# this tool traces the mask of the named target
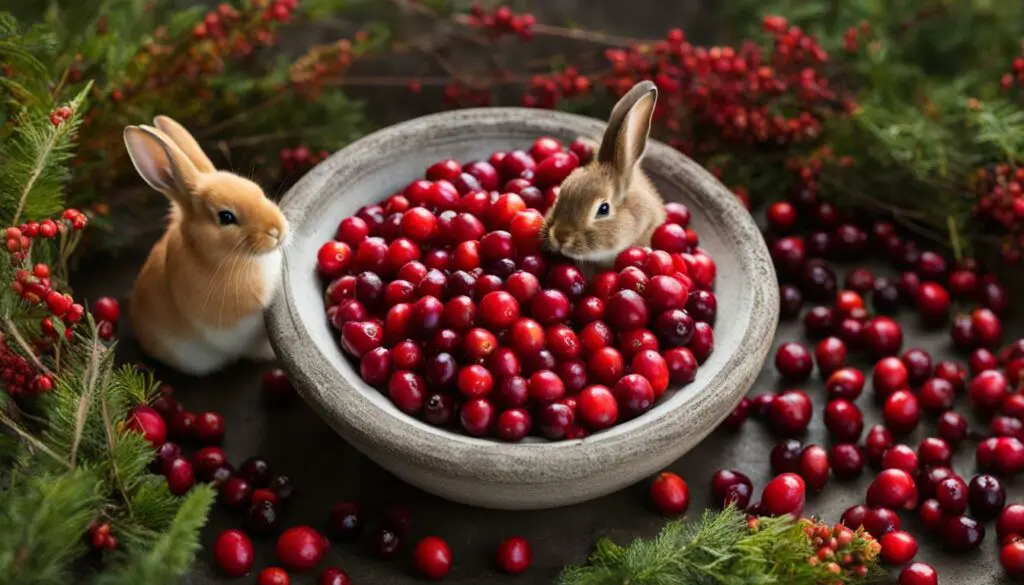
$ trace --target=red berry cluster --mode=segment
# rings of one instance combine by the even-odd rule
[[[38,394],[49,392],[53,387],[53,378],[47,374],[40,374],[33,364],[26,358],[12,350],[6,341],[0,347],[0,380],[5,391],[12,396],[17,396],[27,394]]]
[[[1013,59],[1011,71],[1006,73],[1002,76],[1000,81],[1001,87],[1005,90],[1009,90],[1015,86],[1019,86],[1024,85],[1024,43],[1022,43],[1020,55]]]
[[[523,40],[529,40],[533,38],[533,28],[536,23],[534,15],[530,13],[515,14],[509,6],[505,5],[499,6],[489,13],[481,6],[474,4],[470,10],[468,21],[471,26],[477,27],[489,34],[496,37],[513,34]]]
[[[1015,169],[1007,164],[1000,164],[977,170],[973,179],[972,190],[977,199],[975,206],[975,215],[983,221],[992,223],[999,227],[1001,232],[1006,232],[1001,249],[1004,261],[1015,264],[1020,261],[1024,243],[1024,169]]]
[[[540,138],[529,151],[496,152],[489,159],[462,164],[448,159],[428,167],[425,179],[413,181],[403,191],[340,222],[335,239],[323,245],[318,254],[319,271],[329,282],[326,291],[327,317],[340,334],[342,350],[358,361],[362,379],[386,393],[399,410],[441,427],[460,426],[467,434],[517,442],[532,433],[553,440],[579,438],[645,413],[672,383],[688,384],[712,351],[717,302],[713,291],[716,268],[689,224],[691,212],[678,202],[666,205],[668,221],[654,231],[650,248],[629,248],[618,255],[613,267],[587,280],[575,265],[541,251],[542,214],[556,198],[559,184],[590,151],[582,142],[567,150],[555,139]]]
[[[38,238],[53,239],[60,233],[64,233],[68,231],[82,231],[89,221],[86,215],[76,209],[68,209],[63,212],[61,220],[46,219],[41,222],[31,221],[25,223],[18,227],[7,228],[4,232],[6,250],[11,253],[12,263],[16,264],[22,262],[26,259],[33,240]]]
[[[69,106],[62,106],[51,113],[49,118],[53,126],[57,127],[63,122],[70,118],[73,112]]]
[[[870,565],[878,556],[882,547],[870,534],[861,527],[854,530],[841,523],[831,526],[827,524],[803,518],[800,522],[807,538],[817,553],[806,560],[810,566],[821,566],[829,573],[849,579],[865,578],[868,574]]]
[[[298,8],[299,0],[272,0],[270,4],[262,14],[261,18],[265,21],[270,21],[285,22],[289,21],[294,11]],[[255,4],[262,5],[266,4],[266,0]]]
[[[94,550],[116,550],[118,546],[118,540],[111,532],[111,527],[109,523],[95,523],[89,528],[88,539],[91,546]]]
[[[852,53],[859,51],[862,46],[862,41],[866,40],[871,31],[869,21],[862,21],[859,26],[850,26],[844,33],[844,48],[847,52]]]
[[[286,175],[304,172],[327,158],[329,154],[325,149],[318,152],[313,152],[306,146],[301,145],[294,148],[284,148],[279,153],[279,159],[282,171]]]
[[[531,80],[522,101],[523,107],[535,107],[549,109],[555,108],[560,100],[576,97],[584,96],[590,93],[592,86],[591,78],[585,75],[580,74],[576,67],[569,66],[560,72],[549,75],[536,75]]]
[[[354,59],[352,43],[345,38],[336,42],[315,47],[310,50],[295,61],[289,68],[289,79],[292,85],[303,95],[311,100],[316,99],[320,94],[327,81],[342,76],[350,67]]]

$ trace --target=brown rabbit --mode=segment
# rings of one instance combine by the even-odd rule
[[[564,181],[554,205],[547,213],[543,232],[546,248],[572,259],[589,271],[597,267],[610,265],[621,251],[631,246],[649,246],[652,232],[665,220],[664,204],[655,187],[639,166],[645,152],[657,95],[657,88],[651,81],[643,81],[634,86],[614,107],[596,157],[591,164],[574,170]]]
[[[275,357],[264,330],[263,313],[277,291],[281,268],[281,250],[288,238],[288,225],[282,213],[255,183],[242,177],[216,169],[189,132],[172,119],[160,115],[154,120],[155,126],[128,126],[124,132],[124,141],[135,168],[150,186],[167,196],[172,203],[169,224],[165,235],[155,244],[134,285],[129,307],[130,322],[140,345],[148,355],[188,374],[205,375],[243,357],[265,360]]]

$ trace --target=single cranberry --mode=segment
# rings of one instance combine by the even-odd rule
[[[756,418],[763,419],[767,417],[771,405],[778,395],[775,393],[770,391],[758,395],[751,399],[751,411]]]
[[[936,364],[935,369],[934,376],[945,380],[952,384],[957,393],[961,392],[966,388],[967,380],[967,370],[961,365],[952,361],[943,361]]]
[[[761,502],[764,509],[768,514],[776,516],[791,514],[798,517],[802,514],[804,505],[806,488],[804,480],[798,475],[793,473],[783,473],[769,481],[762,494]]]
[[[827,379],[825,385],[829,400],[840,399],[854,400],[859,397],[862,391],[864,383],[864,375],[857,369],[850,367],[847,367],[834,371]]]
[[[823,306],[814,306],[805,314],[804,321],[805,328],[809,337],[814,338],[820,338],[832,334],[836,324],[836,317],[833,310],[829,307]]]
[[[715,323],[717,315],[717,299],[713,292],[703,290],[694,290],[689,293],[685,306],[686,311],[697,321],[711,324]],[[652,285],[656,279],[652,278]]]
[[[838,370],[844,366],[846,357],[846,346],[843,341],[835,337],[828,337],[817,344],[815,351],[815,356],[818,367],[822,374],[827,376]]]
[[[393,557],[396,555],[400,547],[401,541],[400,537],[393,531],[386,528],[382,527],[375,530],[370,536],[368,543],[369,549],[375,556],[385,559]]]
[[[575,419],[574,409],[561,402],[547,404],[540,408],[537,414],[537,428],[542,436],[552,440],[564,439],[570,427],[572,427]]]
[[[993,518],[1003,510],[1006,498],[1006,491],[1001,481],[992,475],[980,474],[971,479],[968,489],[968,502],[973,515],[983,520]]]
[[[253,487],[249,482],[239,477],[232,477],[220,487],[220,499],[223,504],[229,508],[235,509],[239,509],[249,505],[251,498]]]
[[[867,432],[864,443],[865,449],[865,453],[870,461],[876,465],[880,465],[885,452],[890,447],[894,444],[893,436],[889,429],[881,425],[873,425]]]
[[[433,536],[427,536],[418,542],[414,550],[414,562],[418,572],[423,576],[432,579],[440,579],[447,575],[451,568],[453,562],[451,549],[443,539]]]
[[[857,445],[847,443],[845,444],[841,443],[832,446],[828,454],[829,464],[833,472],[839,479],[850,479],[858,477],[862,472],[864,464],[863,456],[860,449]]]
[[[869,270],[865,268],[856,268],[847,273],[844,286],[845,288],[856,292],[861,295],[865,295],[874,290],[875,278],[873,273]]]
[[[968,501],[968,487],[965,481],[958,476],[953,476],[942,480],[936,487],[935,495],[935,499],[939,501],[944,513],[951,515],[958,515],[963,513],[967,509]]]
[[[1000,554],[1000,563],[1005,571],[1009,574],[1015,576],[1019,576],[1024,575],[1024,541],[1016,540],[1003,545]]]
[[[653,406],[654,398],[654,391],[649,381],[645,378],[635,373],[621,377],[612,388],[612,392],[618,402],[620,411],[626,417],[635,417],[647,411]]]
[[[912,306],[916,304],[921,283],[920,279],[915,272],[904,272],[899,277],[895,283],[899,291],[900,298],[907,304]]]
[[[239,577],[247,575],[250,571],[254,560],[254,555],[252,543],[248,536],[238,530],[226,530],[218,536],[214,545],[214,557],[219,568],[227,577]]]
[[[917,503],[917,489],[913,477],[905,471],[898,469],[886,469],[879,473],[867,490],[867,500],[869,505],[880,506],[893,509],[912,509]]]
[[[908,373],[908,381],[911,386],[917,386],[925,382],[932,374],[933,368],[933,364],[931,355],[923,349],[916,348],[912,348],[903,352],[900,358],[904,365]]]
[[[737,429],[746,421],[749,416],[751,408],[751,402],[747,397],[743,397],[734,409],[721,424],[728,429]]]
[[[863,526],[866,519],[870,511],[868,507],[862,504],[857,504],[846,509],[842,515],[840,520],[843,525],[851,529],[855,530]]]
[[[841,442],[857,442],[863,430],[863,416],[859,408],[851,401],[844,399],[831,400],[826,406],[824,416],[826,427],[833,438]]]
[[[919,462],[918,454],[908,446],[903,444],[896,444],[887,449],[883,455],[882,460],[882,465],[883,469],[899,469],[911,473],[916,473]]]
[[[290,578],[285,570],[278,567],[267,567],[261,571],[258,577],[258,585],[290,585],[291,583]]]
[[[350,576],[343,570],[336,567],[327,567],[322,571],[316,585],[351,585],[352,583]]]
[[[408,414],[415,414],[422,410],[425,397],[426,384],[422,377],[412,372],[404,371],[397,371],[392,375],[388,385],[388,395],[397,408]]]
[[[174,495],[180,496],[188,492],[194,486],[194,474],[192,465],[188,459],[179,456],[169,461],[163,470],[170,492]]]
[[[909,381],[907,369],[903,363],[897,357],[884,357],[875,364],[872,375],[873,388],[879,397],[886,397],[896,392],[907,388]]]
[[[931,566],[924,563],[915,562],[903,569],[900,573],[898,580],[898,585],[938,585],[938,574]]]
[[[998,315],[1004,315],[1008,310],[1010,305],[1009,301],[1009,297],[1005,289],[999,284],[995,282],[984,282],[981,287],[980,295],[980,299],[983,305],[990,309]]]
[[[811,372],[813,364],[810,352],[806,347],[798,343],[788,342],[781,345],[778,349],[775,356],[775,363],[776,367],[782,376],[790,381],[799,382],[806,380],[809,376]]]
[[[952,449],[946,441],[940,438],[932,437],[927,437],[920,442],[918,449],[918,454],[922,464],[926,466],[946,466],[950,465],[952,457]]]
[[[799,468],[799,459],[804,447],[801,442],[795,439],[788,439],[780,442],[773,447],[770,453],[770,462],[773,473],[778,474],[790,472],[791,473],[797,472]]]
[[[813,415],[811,400],[805,392],[798,390],[791,390],[778,395],[772,403],[768,410],[767,415],[769,425],[775,433],[781,436],[793,436],[805,432]]]
[[[816,302],[828,302],[835,298],[837,286],[835,274],[826,263],[818,259],[812,259],[804,263],[799,275],[800,285],[807,298]]]
[[[899,390],[890,395],[887,399],[883,411],[883,418],[887,427],[896,433],[906,433],[912,431],[917,425],[920,419],[920,409],[916,395],[906,390]]]
[[[258,501],[254,501],[247,510],[245,517],[245,526],[251,532],[257,534],[268,534],[274,531],[278,524],[278,513],[277,506],[272,502],[266,499]]]
[[[993,466],[997,473],[1008,476],[1016,475],[1024,471],[1024,442],[1015,437],[996,437],[995,440],[995,448]],[[978,453],[978,458],[979,468],[983,468],[988,467],[982,465],[981,457]]]
[[[681,477],[674,473],[667,471],[663,471],[653,481],[650,488],[652,500],[659,511],[669,515],[680,515],[685,513],[689,506],[690,498],[688,485]]]
[[[1000,370],[986,370],[978,374],[968,385],[968,395],[971,402],[974,406],[985,411],[993,411],[998,409],[1008,392],[1008,384],[1005,376]]]
[[[948,292],[940,285],[934,282],[922,282],[918,288],[916,298],[918,311],[921,315],[923,320],[929,324],[941,324],[947,320],[950,307],[950,300]]]
[[[975,342],[984,347],[993,347],[997,345],[1001,336],[1002,330],[1002,325],[1000,319],[992,310],[985,308],[974,309],[971,316],[973,335]]]
[[[620,330],[627,330],[645,326],[649,317],[648,309],[642,296],[631,290],[621,290],[610,297],[606,304],[606,315],[611,326]]]
[[[931,498],[924,501],[918,511],[918,516],[924,526],[931,531],[937,531],[941,526],[944,517],[944,513],[940,504],[936,499]]]
[[[989,430],[993,436],[1002,437],[1015,437],[1020,438],[1024,432],[1024,423],[1019,419],[1007,416],[997,416],[990,419]]]
[[[162,416],[154,409],[147,406],[139,406],[132,410],[131,417],[126,426],[130,429],[140,433],[154,448],[158,448],[167,440],[167,427]]]
[[[883,279],[877,279],[871,298],[874,309],[880,314],[891,315],[897,313],[900,309],[903,303],[902,296],[899,287],[895,284]]]
[[[901,525],[900,517],[896,512],[889,508],[883,507],[874,507],[868,509],[863,520],[863,526],[871,535],[878,538],[892,531],[900,529]]]
[[[215,470],[228,464],[227,457],[222,448],[218,447],[205,447],[197,451],[193,457],[193,463],[197,476],[204,481],[210,481]]]
[[[564,321],[568,318],[570,310],[570,303],[568,297],[561,291],[553,289],[545,289],[535,294],[530,305],[530,313],[532,317],[542,324],[546,325],[560,323]]]
[[[525,538],[519,537],[509,537],[500,542],[497,549],[497,564],[505,573],[514,575],[523,573],[528,569],[532,561],[532,552],[529,543]]]
[[[930,378],[922,385],[918,394],[918,398],[921,408],[928,412],[939,413],[945,412],[952,408],[955,402],[956,394],[952,385],[944,379],[940,378]]]
[[[503,329],[509,327],[519,318],[520,310],[518,302],[512,295],[504,291],[495,291],[485,295],[481,298],[478,308],[478,315],[482,323],[493,330]]]
[[[868,349],[877,357],[891,356],[897,354],[902,343],[902,331],[899,325],[889,317],[879,316],[870,320],[863,329],[862,338]]]
[[[268,487],[273,476],[268,463],[264,460],[256,457],[252,457],[244,461],[239,468],[238,475],[258,489]]]
[[[985,370],[994,369],[1000,366],[996,357],[989,349],[979,347],[972,351],[968,359],[968,364],[970,372],[975,375]]]
[[[493,405],[486,398],[478,398],[466,401],[462,406],[460,413],[460,421],[464,430],[472,436],[480,437],[488,433],[496,417]]]
[[[673,309],[661,313],[656,317],[652,325],[653,330],[662,344],[667,347],[678,347],[687,345],[692,341],[696,331],[696,323],[685,310]]]
[[[971,517],[961,515],[948,517],[944,520],[940,534],[945,548],[948,552],[957,553],[967,552],[978,547],[985,536],[985,529],[983,525]]]
[[[793,319],[798,316],[803,305],[803,295],[798,287],[788,284],[783,284],[780,288],[780,315],[782,319]]]
[[[798,462],[798,473],[805,481],[806,486],[815,491],[819,491],[824,488],[827,483],[829,475],[829,467],[828,454],[824,448],[818,445],[810,445],[803,449]]]
[[[906,563],[913,559],[917,552],[918,546],[915,538],[910,534],[901,530],[895,530],[887,533],[880,538],[881,550],[880,555],[883,561],[892,565],[901,565]]]
[[[716,506],[724,508],[730,503],[735,504],[738,509],[747,509],[753,490],[753,484],[747,476],[736,470],[721,469],[714,474],[711,481],[712,498]]]
[[[356,502],[344,501],[336,504],[332,509],[330,515],[330,526],[334,534],[341,539],[352,540],[358,537],[361,533],[364,525],[362,508]]]
[[[996,532],[1000,541],[1010,535],[1024,535],[1024,505],[1020,504],[1011,504],[1000,512],[996,525]]]

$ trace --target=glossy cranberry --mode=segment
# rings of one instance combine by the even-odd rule
[[[920,409],[916,395],[906,390],[899,390],[890,395],[886,400],[883,411],[883,418],[887,427],[896,433],[906,433],[912,431],[917,425],[920,419]]]
[[[653,503],[661,513],[669,515],[677,515],[684,514],[689,507],[690,499],[689,488],[685,481],[675,473],[663,471],[653,481],[650,487],[650,491]]]
[[[808,349],[800,343],[788,342],[783,344],[777,349],[775,357],[775,365],[782,376],[789,381],[800,382],[806,380],[810,375],[813,365],[811,355]]]
[[[863,416],[859,408],[851,401],[844,399],[837,399],[829,402],[825,407],[824,418],[825,425],[832,438],[840,442],[854,443],[859,439],[864,427]]]
[[[802,514],[805,501],[806,486],[804,481],[800,476],[793,473],[784,473],[774,478],[766,485],[762,494],[761,505],[768,514],[775,516],[790,514],[798,517]]]
[[[969,356],[968,360],[968,364],[970,372],[975,375],[985,370],[994,369],[1000,366],[996,357],[990,350],[980,347],[973,350]]]
[[[791,390],[778,395],[768,408],[767,417],[768,423],[775,434],[782,436],[792,436],[800,434],[806,431],[812,417],[812,402],[805,392],[798,390]]]
[[[907,370],[904,364],[898,358],[892,357],[886,357],[878,361],[873,368],[872,379],[873,388],[879,397],[886,397],[900,390],[904,390],[908,387],[909,379]]]
[[[1018,439],[1014,437],[999,437],[995,439],[995,452],[994,469],[999,475],[1010,476],[1020,474],[1024,469],[1024,444]],[[979,456],[979,468],[983,468],[981,461]]]
[[[803,450],[803,446],[801,442],[795,439],[787,439],[776,444],[772,449],[770,453],[770,462],[773,473],[778,474],[790,472],[794,473],[798,471],[799,465],[799,457]]]
[[[999,539],[1001,540],[1010,535],[1024,535],[1024,505],[1020,504],[1011,504],[1000,512],[996,525],[996,532]]]
[[[874,356],[879,357],[896,355],[902,344],[902,331],[899,325],[889,317],[880,316],[872,319],[864,326],[862,338],[866,346]]]
[[[930,531],[937,531],[941,526],[944,516],[941,506],[936,499],[932,498],[924,501],[921,505],[918,511],[918,516],[922,524]]]
[[[837,288],[836,278],[834,273],[824,261],[813,259],[804,263],[799,276],[800,285],[807,298],[816,302],[828,302],[834,299]]]
[[[817,259],[831,257],[834,248],[832,235],[826,232],[818,231],[813,231],[806,236],[805,248],[807,257]]]
[[[868,509],[864,516],[863,523],[864,528],[873,536],[879,538],[885,534],[900,529],[901,523],[899,515],[891,509],[884,507],[874,507]]]
[[[249,574],[254,560],[254,555],[252,543],[248,536],[238,530],[226,530],[218,536],[213,548],[214,557],[217,565],[223,574],[229,577],[239,577]]]
[[[955,402],[956,394],[952,385],[947,381],[941,378],[930,378],[922,385],[918,394],[918,398],[921,408],[928,412],[937,413],[942,413],[947,411],[952,408]]]
[[[1000,370],[988,370],[979,373],[968,385],[968,396],[971,402],[975,407],[985,411],[993,411],[999,408],[1008,391],[1008,384],[1005,376]]]
[[[898,580],[898,585],[938,585],[938,573],[931,566],[924,563],[916,562],[904,568],[900,573]]]
[[[536,293],[531,302],[530,307],[530,313],[532,317],[542,324],[548,325],[563,322],[568,318],[570,309],[570,303],[567,296],[563,292],[553,289],[547,289]]]
[[[612,392],[618,403],[620,411],[624,417],[635,417],[647,411],[653,406],[654,398],[654,391],[649,381],[645,378],[636,374],[631,374],[622,377],[612,388]]]
[[[478,398],[466,401],[461,408],[459,417],[462,426],[465,431],[472,436],[480,437],[488,433],[491,428],[496,417],[495,410],[491,402],[484,398]]]
[[[1016,540],[1004,544],[1000,552],[1000,564],[1007,573],[1014,576],[1019,576],[1024,575],[1024,541]]]
[[[605,385],[614,386],[622,376],[625,370],[625,362],[620,352],[612,347],[603,347],[592,354],[587,361],[588,369],[595,380]]]
[[[968,488],[968,502],[973,515],[983,520],[993,518],[1003,510],[1006,498],[1006,492],[1001,480],[991,475],[981,474],[975,476],[971,481]]]
[[[394,557],[399,550],[401,543],[400,537],[393,531],[387,528],[381,527],[372,532],[368,541],[368,545],[370,552],[379,558],[386,559]]]
[[[948,552],[961,553],[975,549],[979,546],[985,535],[985,527],[970,516],[950,516],[944,520],[940,534],[945,548]]]
[[[646,326],[649,316],[648,309],[643,297],[631,290],[620,290],[609,298],[606,304],[606,316],[610,325],[618,330],[628,330]]]
[[[950,307],[950,301],[948,293],[942,286],[934,282],[922,282],[918,289],[916,296],[917,308],[924,322],[928,324],[941,324],[947,320]]]
[[[346,540],[352,540],[361,535],[364,525],[362,507],[355,502],[347,501],[337,503],[332,509],[329,518],[331,530],[337,537]]]
[[[883,455],[882,460],[882,465],[883,469],[899,469],[911,473],[916,473],[919,462],[918,454],[908,446],[903,444],[896,444],[887,449]]]
[[[806,486],[814,491],[819,491],[827,485],[829,474],[829,467],[828,454],[824,448],[818,445],[809,445],[802,451],[798,461],[798,473],[805,481]]]
[[[897,279],[895,283],[899,291],[900,298],[907,304],[912,306],[916,304],[919,290],[922,284],[920,279],[916,273],[910,272],[903,272]]]
[[[780,315],[782,319],[793,319],[798,316],[803,305],[803,295],[798,287],[788,284],[783,284],[780,288]]]
[[[412,372],[402,371],[397,371],[391,377],[388,384],[388,395],[397,408],[408,414],[415,414],[421,411],[425,398],[426,383],[421,376]]]
[[[1000,444],[1001,437],[990,437],[980,442],[975,449],[975,456],[978,469],[983,471],[990,470],[994,470],[996,466],[997,450]]]
[[[968,501],[968,487],[965,481],[957,475],[941,480],[936,487],[935,498],[940,504],[945,514],[958,515],[963,513],[967,509]]]
[[[917,552],[918,546],[915,538],[910,534],[901,530],[896,530],[887,533],[880,538],[881,549],[880,556],[883,561],[892,565],[901,565],[906,563],[913,559]]]
[[[893,436],[889,429],[881,425],[874,425],[866,432],[864,444],[866,457],[875,465],[880,465],[885,451],[894,444]]]
[[[1004,415],[1019,419],[1024,419],[1024,394],[1016,393],[1005,397],[1001,406],[1000,412]],[[1018,386],[1020,382],[1018,379],[1015,385],[1011,378],[1011,385]],[[1011,366],[1008,366],[1008,371]]]
[[[265,460],[255,457],[251,457],[243,462],[239,468],[238,476],[244,479],[258,489],[268,487],[273,476],[268,464]]]
[[[245,515],[245,526],[251,533],[263,535],[271,533],[277,528],[279,521],[279,516],[277,506],[272,502],[268,500],[262,500],[258,501],[254,501],[248,508]]]
[[[918,449],[918,455],[923,465],[928,466],[946,466],[950,465],[952,457],[952,450],[949,444],[943,439],[934,437],[927,437],[920,442]]]
[[[996,416],[991,419],[989,425],[990,432],[993,436],[1002,437],[1014,437],[1021,438],[1024,433],[1024,423],[1019,419],[1013,417],[1003,416]]]
[[[868,489],[867,500],[869,505],[880,506],[893,509],[910,509],[916,506],[918,497],[917,490],[913,477],[905,471],[898,469],[886,469],[878,474]]]
[[[814,338],[820,338],[832,334],[836,326],[836,317],[833,310],[829,307],[823,306],[814,306],[805,314],[804,321],[805,328],[809,337]]]
[[[1009,301],[1009,297],[1005,289],[999,284],[995,282],[984,282],[981,287],[980,294],[980,299],[983,305],[990,309],[998,315],[1004,315],[1008,310],[1010,305]]]
[[[943,361],[936,364],[934,375],[947,381],[953,385],[954,389],[957,393],[961,392],[966,388],[967,380],[967,370],[961,365],[952,361]]]
[[[862,391],[864,383],[864,376],[859,370],[850,367],[846,367],[833,372],[827,379],[825,385],[829,400],[840,399],[854,400],[859,397]]]
[[[678,347],[685,346],[692,341],[696,331],[696,323],[685,310],[674,309],[660,313],[653,322],[652,328],[657,337],[665,347]]]
[[[845,510],[841,517],[841,523],[848,528],[855,530],[863,526],[866,519],[870,511],[868,507],[862,504],[858,504],[850,507]]]
[[[846,358],[846,346],[843,341],[835,337],[828,337],[818,343],[815,349],[815,357],[820,372],[826,377],[844,366]]]
[[[720,469],[714,474],[711,481],[712,498],[715,505],[721,508],[725,507],[730,503],[734,503],[738,509],[746,509],[748,505],[753,492],[753,484],[747,476],[736,470]]]
[[[532,552],[529,543],[526,539],[519,537],[510,537],[500,541],[497,551],[497,563],[500,569],[508,574],[515,575],[525,572],[529,567],[532,561]]]
[[[291,585],[290,578],[285,570],[278,567],[267,567],[261,571],[258,577],[258,585]]]
[[[419,574],[430,579],[440,579],[447,575],[451,568],[453,562],[451,549],[445,541],[438,537],[428,536],[418,542],[413,553],[414,563]]]
[[[983,347],[995,347],[998,343],[1002,333],[1002,324],[999,318],[992,310],[985,308],[980,308],[973,311],[971,315],[971,319],[974,339],[977,344]]]
[[[863,456],[859,447],[854,444],[845,444],[841,443],[831,446],[828,457],[830,466],[834,475],[841,479],[851,479],[859,476],[862,472],[864,463]]]

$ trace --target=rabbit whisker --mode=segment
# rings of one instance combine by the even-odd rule
[[[239,241],[217,265],[208,284],[201,310],[205,310],[208,304],[216,285],[218,275],[225,262],[231,257],[234,252],[244,241]]]

